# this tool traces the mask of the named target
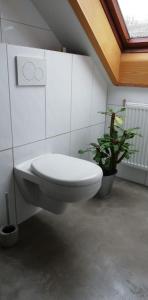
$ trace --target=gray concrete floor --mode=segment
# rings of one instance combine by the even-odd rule
[[[112,197],[105,200],[93,199],[85,203],[77,205],[69,205],[64,214],[59,216],[56,216],[43,211],[24,223],[20,227],[20,241],[18,245],[11,249],[7,250],[0,249],[0,300],[113,300],[121,299],[128,300],[133,300],[148,299],[148,189],[144,187],[128,182],[117,180],[114,186]]]

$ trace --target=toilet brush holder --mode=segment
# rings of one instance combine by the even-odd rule
[[[8,194],[5,194],[6,204],[6,209],[7,221],[7,225],[1,226],[0,231],[0,245],[5,248],[8,248],[13,246],[18,242],[19,234],[18,230],[18,226],[13,224],[10,224],[9,204]]]
[[[2,247],[7,248],[14,246],[18,241],[18,227],[15,225],[5,225],[7,226],[2,226],[0,229],[0,243]]]

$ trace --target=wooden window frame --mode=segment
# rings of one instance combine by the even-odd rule
[[[117,0],[100,0],[101,3],[108,19],[113,31],[118,43],[120,48],[122,52],[148,52],[148,38],[130,38],[124,19]]]

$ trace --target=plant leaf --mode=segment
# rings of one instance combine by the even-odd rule
[[[123,119],[121,117],[117,116],[115,118],[115,124],[116,124],[119,125],[117,124],[122,125],[123,123]]]

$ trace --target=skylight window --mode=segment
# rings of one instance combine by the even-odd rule
[[[148,0],[118,0],[118,3],[126,25],[130,38],[137,38],[148,37]]]
[[[122,51],[139,52],[148,52],[148,0],[100,0],[111,26],[120,47]]]

